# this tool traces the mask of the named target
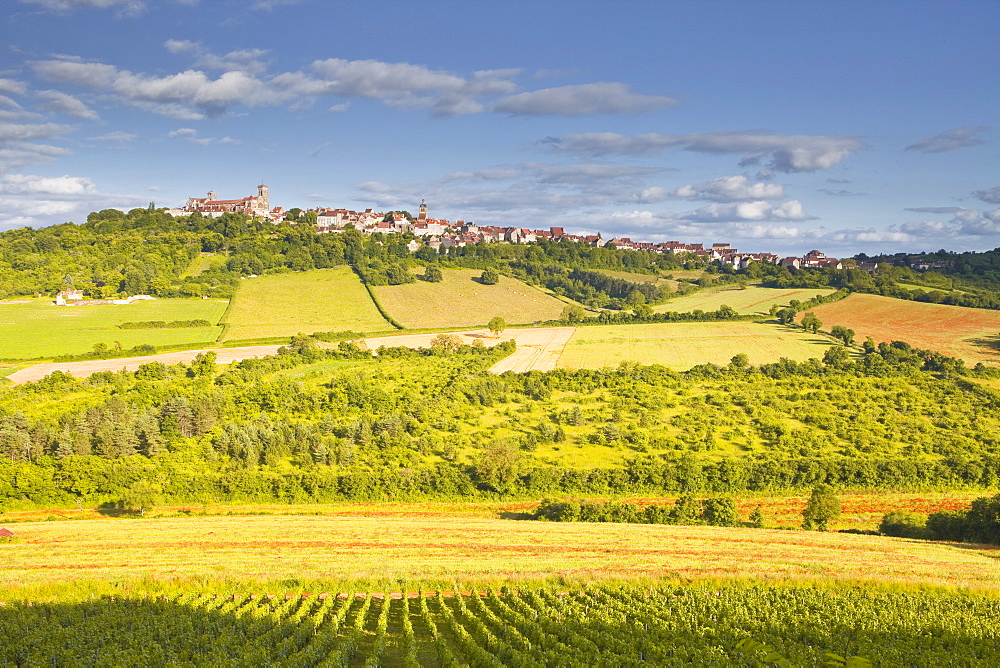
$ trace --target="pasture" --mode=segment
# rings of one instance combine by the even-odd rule
[[[733,285],[724,285],[717,287],[712,287],[673,299],[653,307],[654,312],[691,312],[697,310],[708,312],[715,311],[723,305],[728,305],[741,314],[767,316],[772,305],[785,306],[793,299],[805,301],[819,295],[829,294],[835,291],[829,288],[815,289],[789,288],[785,289],[750,286],[743,289]]]
[[[243,279],[224,322],[229,325],[224,340],[240,340],[288,336],[304,333],[351,330],[360,332],[383,331],[393,328],[379,313],[363,284],[348,266],[261,276]]]
[[[870,335],[876,342],[901,340],[917,347],[935,350],[950,356],[961,358],[970,363],[983,362],[1000,365],[1000,311],[909,301],[874,295],[855,293],[843,300],[811,309],[823,323],[823,328],[828,330],[832,325],[841,325],[855,330],[858,343]]]
[[[784,580],[844,580],[907,584],[930,584],[1000,589],[1000,565],[994,548],[837,533],[679,526],[537,522],[448,516],[368,516],[278,515],[274,516],[224,516],[19,523],[13,526],[23,542],[0,545],[0,586],[9,591],[64,583],[206,581],[242,580],[314,582],[333,581],[419,581],[449,585],[453,580],[484,582],[562,579],[572,581],[631,578],[754,578]]]
[[[777,361],[781,356],[800,361],[813,357],[821,358],[832,342],[826,337],[809,334],[801,330],[768,323],[728,322],[674,323],[577,327],[557,364],[557,368],[598,368],[617,365],[622,362],[635,362],[645,364],[661,364],[675,370],[685,370],[700,363],[728,364],[731,358],[738,353],[745,353],[753,365]]]
[[[442,269],[443,282],[431,283],[419,279],[414,283],[395,286],[374,286],[373,291],[386,312],[407,329],[484,326],[492,317],[501,316],[511,325],[558,319],[566,305],[551,295],[510,277],[501,276],[497,285],[483,285],[477,281],[481,271],[468,269]]]
[[[153,329],[119,329],[117,325],[126,322],[204,319],[217,324],[227,308],[228,301],[213,299],[161,299],[121,305],[109,304],[94,305],[54,306],[50,298],[0,303],[0,359],[27,359],[86,353],[98,343],[106,343],[111,349],[119,342],[124,349],[144,344],[157,346],[190,345],[196,347],[212,343],[220,336],[221,328],[217,326],[189,328]]]
[[[212,253],[202,252],[192,260],[185,272],[181,274],[180,278],[185,278],[189,276],[196,276],[210,269],[225,265],[227,258],[224,253]]]
[[[677,289],[678,281],[664,278],[657,274],[646,274],[614,270],[600,269],[596,271],[611,277],[635,283],[648,283],[667,287],[672,291]],[[687,273],[682,271],[674,273]]]

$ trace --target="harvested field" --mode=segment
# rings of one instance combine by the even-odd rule
[[[217,324],[229,302],[216,299],[170,299],[142,300],[127,304],[114,304],[54,306],[51,299],[11,301],[0,305],[0,359],[28,359],[87,353],[98,343],[104,343],[111,347],[117,342],[125,348],[146,344],[157,346],[178,345],[200,346],[213,343],[222,332],[218,326],[205,327],[156,329],[119,329],[117,325],[127,322],[188,320],[203,319]]]
[[[373,290],[386,312],[405,327],[414,329],[483,326],[493,317],[501,317],[511,324],[527,324],[559,318],[566,304],[545,292],[512,278],[501,276],[497,285],[483,285],[476,280],[482,272],[468,269],[442,269],[443,282],[431,283],[419,279],[414,283],[396,286],[374,286]]]
[[[287,336],[303,333],[338,331],[368,332],[389,330],[393,327],[380,315],[363,284],[349,267],[331,268],[256,277],[243,280],[224,322],[229,324],[224,340],[239,341],[247,339]]]
[[[751,285],[744,289],[727,285],[698,291],[692,294],[676,298],[652,308],[657,312],[690,312],[695,310],[714,311],[726,304],[741,314],[767,316],[772,305],[785,306],[793,299],[805,301],[819,295],[831,294],[833,289],[770,288]]]
[[[458,337],[463,344],[471,345],[478,340],[488,348],[512,339],[517,343],[517,351],[492,367],[490,372],[497,373],[512,371],[520,373],[532,370],[547,371],[554,369],[567,340],[571,337],[574,329],[570,327],[519,329],[506,329],[497,337],[485,329],[444,333]],[[364,342],[366,347],[371,350],[384,346],[388,347],[403,346],[413,348],[427,348],[431,346],[431,341],[442,333],[429,333],[368,338]]]
[[[676,290],[678,285],[678,281],[664,278],[659,275],[637,273],[625,271],[621,271],[600,269],[599,272],[605,275],[634,283],[649,283],[661,286],[665,286],[672,290]]]
[[[873,295],[855,293],[843,300],[811,309],[824,324],[823,328],[828,330],[832,325],[841,325],[855,330],[858,343],[870,335],[876,341],[902,340],[915,346],[938,351],[947,355],[961,358],[970,363],[983,362],[1000,365],[1000,311],[908,301]]]
[[[227,364],[245,359],[269,356],[277,353],[278,345],[267,345],[212,349],[206,349],[172,352],[146,356],[100,360],[55,363],[40,363],[9,373],[6,377],[15,384],[37,381],[56,371],[61,371],[81,379],[101,371],[135,371],[139,366],[152,362],[160,362],[164,364],[176,364],[180,362],[190,362],[200,353],[212,350],[217,354],[217,364]]]
[[[727,364],[735,354],[746,353],[751,364],[773,362],[783,357],[802,361],[812,357],[821,358],[832,342],[826,337],[809,334],[801,330],[768,323],[724,322],[706,323],[669,323],[657,324],[579,327],[567,344],[557,366],[561,368],[598,368],[617,365],[625,361],[646,364],[661,364],[676,370],[685,370],[699,363]]]
[[[937,584],[1000,589],[1000,562],[997,549],[835,533],[641,525],[562,523],[456,518],[280,516],[268,517],[226,517],[140,520],[19,523],[20,544],[0,545],[0,585],[10,587],[76,580],[121,580],[194,578],[333,580],[341,579],[418,580],[458,578],[462,580],[561,577],[573,579],[644,576],[806,579],[843,579],[914,584]]]

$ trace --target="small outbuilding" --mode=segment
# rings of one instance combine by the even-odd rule
[[[0,527],[0,538],[11,538],[16,537],[16,534],[12,531],[4,527]]]

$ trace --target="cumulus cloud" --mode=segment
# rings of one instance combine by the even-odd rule
[[[23,82],[7,78],[0,78],[0,94],[12,94],[19,95],[24,94],[27,90],[27,85]]]
[[[117,205],[126,206],[142,204],[143,197],[113,195],[101,192],[90,178],[69,175],[55,176],[43,176],[31,174],[13,173],[0,176],[0,230],[29,225],[36,226],[76,219],[82,221],[89,211],[106,208],[110,199]]]
[[[566,115],[570,116],[620,114],[652,111],[663,107],[676,105],[677,101],[665,96],[646,95],[633,92],[629,86],[621,83],[603,82],[559,87],[521,93],[500,99],[493,105],[495,111],[517,115]]]
[[[0,122],[0,173],[22,168],[29,165],[45,163],[68,153],[67,149],[43,143],[37,141],[54,140],[73,129],[71,126],[53,123],[23,124],[8,122]]]
[[[231,106],[239,104],[249,106],[273,103],[273,99],[264,83],[250,74],[240,71],[228,71],[213,80],[202,71],[190,70],[162,77],[137,74],[102,63],[86,63],[73,60],[50,60],[33,63],[34,69],[39,76],[53,83],[81,85],[101,92],[111,92],[127,102],[170,116],[185,119],[194,119],[222,114]]]
[[[932,137],[926,138],[906,147],[906,150],[915,150],[925,153],[947,152],[966,147],[970,147],[985,144],[984,140],[974,137],[978,134],[986,130],[987,126],[972,126],[952,129]]]
[[[740,166],[756,165],[768,159],[767,168],[779,172],[812,172],[829,168],[840,163],[852,153],[863,150],[865,146],[859,138],[851,136],[785,135],[761,131],[721,131],[709,133],[676,135],[652,134],[626,135],[615,133],[587,133],[545,138],[539,143],[561,152],[606,156],[614,154],[639,156],[659,154],[667,150],[678,149],[702,153],[742,155]]]
[[[815,218],[805,213],[803,206],[798,200],[790,200],[777,205],[773,205],[763,200],[725,204],[712,204],[681,215],[679,219],[701,222],[711,222],[722,221],[731,222],[754,221],[800,221],[809,220]]]
[[[76,98],[67,94],[54,90],[46,90],[38,93],[39,97],[48,101],[40,106],[46,110],[64,114],[87,120],[99,120],[98,114]]]
[[[222,55],[215,54],[205,48],[201,43],[187,40],[172,40],[165,41],[164,46],[169,52],[177,54],[191,54],[195,59],[195,65],[209,70],[226,71],[240,71],[258,75],[263,73],[268,66],[262,59],[269,51],[262,49],[251,49],[235,50]]]
[[[680,199],[701,200],[720,202],[730,202],[771,199],[779,199],[784,197],[784,185],[759,182],[753,184],[748,177],[743,175],[716,178],[705,183],[684,185],[674,191],[673,196]]]
[[[1000,204],[1000,185],[992,188],[975,191],[971,194],[985,203]]]

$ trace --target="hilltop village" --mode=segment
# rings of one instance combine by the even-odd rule
[[[172,215],[180,216],[198,212],[203,216],[219,217],[226,213],[239,213],[277,223],[287,221],[314,225],[319,233],[335,233],[348,228],[358,229],[365,234],[408,234],[421,239],[410,241],[410,251],[415,252],[423,244],[435,250],[485,243],[529,244],[540,240],[569,241],[601,247],[611,244],[618,249],[639,250],[663,254],[691,253],[731,265],[735,268],[747,268],[753,261],[795,268],[843,268],[843,262],[815,249],[800,257],[784,257],[771,253],[744,253],[726,243],[713,243],[707,247],[703,244],[668,241],[659,243],[635,241],[627,237],[617,237],[606,241],[600,233],[593,235],[578,235],[566,233],[562,227],[551,227],[547,230],[480,225],[464,220],[451,221],[429,217],[426,203],[421,201],[416,218],[404,211],[377,212],[370,208],[360,212],[342,208],[287,209],[270,206],[268,185],[257,186],[257,195],[231,200],[219,200],[213,190],[203,198],[190,197],[183,208],[166,210]],[[857,268],[875,271],[875,263],[856,262]]]

